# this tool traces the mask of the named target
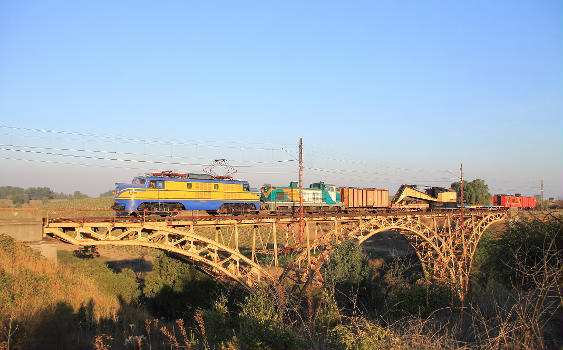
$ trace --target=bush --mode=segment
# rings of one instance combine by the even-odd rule
[[[140,294],[139,285],[135,274],[133,270],[127,268],[123,269],[118,273],[114,273],[108,266],[94,259],[81,259],[67,252],[59,251],[58,256],[62,263],[70,266],[76,271],[90,276],[101,290],[110,295],[121,298],[126,303],[136,302]]]
[[[214,346],[223,344],[230,339],[233,334],[234,333],[227,330],[233,330],[234,326],[233,321],[230,316],[227,304],[227,297],[222,293],[217,300],[213,304],[210,310],[205,310],[203,317],[205,326],[205,333],[206,339],[210,344]]]
[[[330,336],[330,347],[335,349],[350,350],[385,350],[390,349],[388,340],[390,333],[389,329],[384,328],[369,322],[363,319],[359,319],[349,325],[340,325],[332,329]]]
[[[323,289],[320,295],[318,306],[315,313],[314,320],[315,332],[325,336],[335,327],[341,324],[342,320],[342,316],[339,309],[338,305],[333,295],[327,290]]]
[[[213,279],[198,270],[192,265],[184,261],[162,254],[155,259],[153,268],[153,272],[146,276],[143,291],[144,296],[148,301],[154,313],[170,319],[174,319],[182,317],[187,318],[192,317],[196,309],[200,308],[205,309],[210,308],[216,294],[217,284]]]
[[[498,282],[507,288],[517,287],[527,289],[534,285],[529,277],[533,275],[532,271],[538,269],[546,254],[563,254],[563,222],[561,217],[550,216],[543,220],[536,218],[529,219],[522,217],[507,222],[505,232],[497,239],[485,234],[480,242],[475,259],[475,273],[472,280],[482,286],[492,285]],[[521,273],[527,270],[526,274]]]
[[[452,302],[452,296],[450,288],[445,285],[434,282],[427,286],[422,283],[409,285],[395,291],[386,301],[387,310],[392,313],[398,315],[408,314],[413,315],[418,315],[425,317],[434,311],[440,309],[445,308],[458,303],[457,299]]]
[[[276,302],[277,298],[265,288],[261,288],[246,297],[244,303],[240,305],[241,309],[239,316],[240,322],[239,326],[238,339],[241,349],[293,349],[300,348],[298,338],[289,325],[284,324],[282,317],[284,312],[283,307]]]
[[[333,249],[330,255],[330,260],[325,269],[324,270],[324,276],[325,276],[334,283],[359,285],[360,283],[365,281],[370,277],[371,271],[368,258],[363,251],[361,246],[352,241],[348,240]]]
[[[17,206],[24,204],[29,202],[29,197],[25,194],[19,194],[11,197],[12,203]]]

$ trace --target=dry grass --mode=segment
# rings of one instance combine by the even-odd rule
[[[98,198],[72,199],[60,199],[47,201],[43,204],[43,208],[50,217],[62,216],[69,217],[110,217],[115,215],[113,210],[110,210],[114,200],[113,197],[100,197]]]
[[[4,290],[11,302],[3,303],[0,307],[0,316],[11,315],[20,322],[30,321],[39,312],[49,307],[53,307],[61,302],[68,304],[75,310],[92,300],[95,306],[95,316],[108,318],[113,316],[120,306],[117,298],[102,293],[96,285],[93,279],[78,272],[67,266],[61,264],[56,265],[45,259],[23,244],[12,240],[6,236],[0,236],[0,271],[7,279],[13,281],[7,285],[3,286]]]

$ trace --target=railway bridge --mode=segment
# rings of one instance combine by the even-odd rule
[[[480,239],[489,225],[507,218],[507,211],[467,210],[442,212],[407,212],[360,214],[328,214],[304,215],[302,224],[304,229],[300,230],[300,219],[292,216],[238,216],[204,217],[192,216],[119,218],[46,218],[42,233],[78,246],[112,245],[123,246],[144,246],[163,250],[190,260],[202,270],[218,279],[231,279],[250,289],[262,282],[283,286],[299,294],[312,283],[322,280],[321,268],[327,261],[331,250],[339,244],[348,239],[361,244],[374,235],[386,231],[394,231],[406,238],[417,254],[427,281],[437,280],[448,284],[462,301],[468,289],[469,276],[475,252]]]

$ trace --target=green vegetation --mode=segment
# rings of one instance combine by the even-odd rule
[[[146,276],[143,291],[144,296],[148,299],[148,305],[153,313],[164,316],[170,319],[192,317],[197,308],[207,308],[211,306],[217,287],[216,283],[213,279],[197,270],[191,265],[179,259],[162,254],[154,260],[154,269],[152,273]]]
[[[0,199],[9,199],[16,205],[20,205],[27,203],[31,200],[40,200],[63,199],[78,199],[87,198],[88,196],[76,190],[73,195],[69,195],[61,193],[57,193],[46,187],[31,187],[26,189],[18,187],[8,186],[2,186],[0,189]]]
[[[487,234],[481,241],[475,261],[476,272],[474,274],[475,282],[482,286],[486,286],[496,282],[506,288],[511,288],[516,285],[521,289],[527,289],[534,288],[538,271],[557,269],[560,259],[556,256],[563,251],[563,225],[560,217],[549,217],[546,221],[522,216],[515,220],[509,221],[506,226],[506,232],[496,239]]]
[[[113,190],[109,190],[105,192],[104,192],[99,195],[99,197],[112,197],[114,196],[114,192]]]
[[[475,179],[472,181],[468,181],[464,182],[464,203],[468,205],[473,205],[477,204],[486,205],[491,205],[492,201],[492,196],[489,192],[488,186],[484,180],[479,179]],[[458,203],[461,203],[461,182],[455,182],[451,184],[451,188],[457,192]]]
[[[67,251],[58,251],[58,257],[59,263],[63,264],[71,268],[75,272],[83,274],[92,278],[100,291],[108,295],[118,296],[124,302],[129,304],[136,302],[140,294],[139,285],[137,281],[135,273],[130,269],[126,268],[117,273],[115,273],[107,266],[89,258],[80,258]]]
[[[331,252],[330,259],[324,274],[330,279],[333,285],[337,284],[345,284],[358,285],[367,280],[370,276],[371,271],[369,265],[369,260],[360,246],[351,241],[345,241]]]

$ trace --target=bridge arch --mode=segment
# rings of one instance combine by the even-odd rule
[[[186,258],[199,266],[204,272],[213,277],[226,277],[238,283],[247,288],[251,288],[263,280],[275,284],[275,279],[257,262],[247,257],[237,249],[232,248],[206,237],[197,234],[192,231],[186,231],[173,228],[147,224],[142,227],[130,228],[119,235],[111,235],[111,230],[106,234],[102,234],[90,227],[78,227],[71,231],[66,231],[61,228],[44,228],[44,232],[69,243],[80,246],[99,246],[103,245],[126,246],[140,246],[157,249],[173,253]]]
[[[495,213],[488,215],[484,216],[474,227],[474,234],[473,239],[470,243],[469,259],[468,266],[468,275],[472,268],[474,257],[479,243],[483,235],[490,226],[494,224],[504,220],[506,217],[506,213],[501,212],[499,213]]]
[[[431,279],[433,274],[430,270],[430,266],[437,260],[444,262],[451,260],[452,257],[441,249],[441,245],[446,243],[443,240],[432,233],[431,229],[422,223],[412,224],[394,224],[387,226],[378,227],[367,231],[367,234],[358,235],[354,238],[360,246],[372,237],[380,233],[388,231],[393,231],[406,239],[415,252],[421,264],[424,275],[427,280]],[[450,278],[454,278],[455,273],[452,269],[448,269]]]
[[[421,251],[414,245],[412,240],[405,232],[402,228],[381,228],[372,231],[367,235],[359,237],[354,239],[359,246],[363,245],[367,243],[370,239],[384,232],[393,232],[394,235],[400,236],[403,240],[407,241],[409,247],[411,251],[414,251],[421,265],[423,274],[425,278],[430,278],[429,274],[427,270],[427,265]],[[414,234],[411,230],[410,232]]]

